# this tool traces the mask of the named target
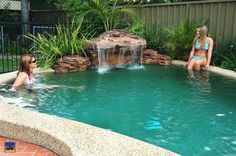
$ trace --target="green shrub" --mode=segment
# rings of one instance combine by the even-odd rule
[[[130,19],[133,19],[136,15],[136,14],[133,8],[131,8],[131,7],[133,3],[132,1],[130,2],[124,3],[124,1],[116,0],[111,1],[109,0],[89,0],[85,1],[75,0],[62,0],[61,3],[58,3],[57,6],[67,12],[71,17],[75,17],[76,21],[80,23],[83,23],[85,19],[89,19],[90,21],[94,21],[95,19],[98,23],[102,22],[104,30],[107,31],[117,28],[125,23],[123,16],[126,15],[133,17]]]
[[[229,69],[235,71],[236,71],[236,38],[232,39],[226,39],[226,40],[222,42],[219,42],[218,41],[216,50],[214,50],[212,58],[212,64],[216,66],[219,66],[223,68]]]
[[[171,27],[155,26],[151,24],[147,26],[146,27],[146,33],[145,38],[147,41],[149,49],[150,48],[158,50],[162,53],[164,53],[172,57],[172,59],[178,59],[187,60],[192,47],[193,39],[195,35],[195,30],[197,26],[197,25],[206,23],[207,22],[202,20],[200,21],[195,21],[191,23],[190,24],[188,20],[185,20],[177,26],[175,27]]]
[[[148,24],[147,26],[146,24],[145,31],[145,38],[147,42],[147,48],[158,50],[159,52],[164,53],[163,45],[164,43],[167,39],[165,35],[165,31],[164,27],[158,26],[156,26],[152,24]]]
[[[41,35],[42,34],[37,34],[37,36],[30,34],[26,36],[25,37],[33,41],[33,43],[32,50],[40,54],[41,58],[40,59],[39,65],[43,67],[51,67],[56,60],[57,59],[63,56],[68,55],[72,55],[77,54],[82,55],[83,53],[86,57],[86,55],[84,51],[84,47],[87,42],[89,42],[88,38],[92,37],[92,35],[87,33],[88,34],[82,34],[78,31],[80,31],[80,26],[76,26],[74,22],[72,22],[72,24],[65,27],[59,24],[56,28],[56,35],[47,34],[47,36]]]
[[[124,29],[127,31],[136,35],[143,37],[145,37],[145,24],[143,20],[139,18],[135,20],[134,20],[132,24],[126,28]]]

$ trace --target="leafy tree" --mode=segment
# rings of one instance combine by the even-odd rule
[[[57,6],[62,9],[66,11],[71,17],[75,17],[77,21],[77,23],[81,23],[85,20],[90,21],[94,21],[99,22],[100,20],[103,25],[105,31],[110,31],[108,30],[114,29],[125,23],[124,17],[122,16],[127,15],[133,19],[135,18],[136,14],[133,8],[131,8],[131,7],[133,3],[132,2],[128,2],[124,4],[124,1],[116,0],[88,0],[84,1],[78,0],[65,0],[58,4]],[[121,8],[119,5],[123,5]]]

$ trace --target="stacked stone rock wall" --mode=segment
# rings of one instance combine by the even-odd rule
[[[87,70],[90,66],[91,64],[89,60],[84,57],[83,57],[76,55],[74,56],[65,56],[62,58],[58,59],[55,63],[52,68],[54,69],[56,73],[75,72],[78,71],[82,71]]]
[[[163,54],[159,54],[158,51],[157,51],[150,49],[146,49],[143,54],[143,63],[146,64],[155,64],[166,65],[170,65],[172,60],[171,57]]]
[[[124,31],[120,30],[114,30],[108,32],[102,33],[99,37],[92,39],[91,43],[86,46],[85,50],[89,59],[79,56],[66,56],[56,61],[54,65],[53,64],[53,69],[57,72],[69,72],[82,71],[86,70],[91,67],[98,67],[98,54],[97,50],[100,49],[108,51],[111,50],[111,53],[109,53],[107,60],[111,66],[116,66],[119,62],[118,63],[119,57],[119,53],[122,49],[124,51],[128,54],[133,50],[137,50],[140,54],[143,50],[143,64],[151,64],[170,65],[172,61],[170,57],[166,55],[160,54],[156,51],[151,49],[146,49],[145,51],[146,45],[146,40],[140,37]],[[130,64],[131,60],[130,55],[126,55],[124,55],[123,64]]]

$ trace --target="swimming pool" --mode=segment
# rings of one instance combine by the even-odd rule
[[[0,92],[6,101],[16,105],[37,111],[59,116],[83,122],[117,132],[123,134],[166,148],[182,155],[232,155],[236,154],[236,126],[235,122],[236,116],[236,98],[235,96],[236,80],[212,73],[204,72],[190,74],[185,70],[176,66],[158,66],[148,65],[143,69],[137,70],[121,69],[113,70],[104,74],[99,74],[95,71],[89,71],[77,73],[65,74],[59,74],[49,73],[38,76],[39,83],[54,85],[59,84],[69,86],[85,86],[85,89],[67,88],[60,88],[53,90],[45,90],[39,89],[25,93],[25,92],[16,93]],[[16,98],[12,100],[13,95]]]

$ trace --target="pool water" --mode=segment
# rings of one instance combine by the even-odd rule
[[[112,70],[108,73],[100,74],[95,71],[89,71],[66,74],[59,74],[51,73],[38,76],[39,83],[52,85],[59,84],[64,86],[50,90],[38,89],[28,92],[12,93],[15,99],[9,98],[13,96],[5,92],[0,92],[0,96],[10,103],[36,111],[59,116],[93,125],[136,138],[152,144],[157,145],[183,155],[204,155],[236,155],[236,96],[235,92],[236,86],[236,80],[205,71],[190,73],[181,67],[175,66],[162,66],[150,65],[141,70],[120,69]],[[77,86],[84,86],[84,88],[76,88]],[[65,87],[66,86],[73,86],[75,88]]]

